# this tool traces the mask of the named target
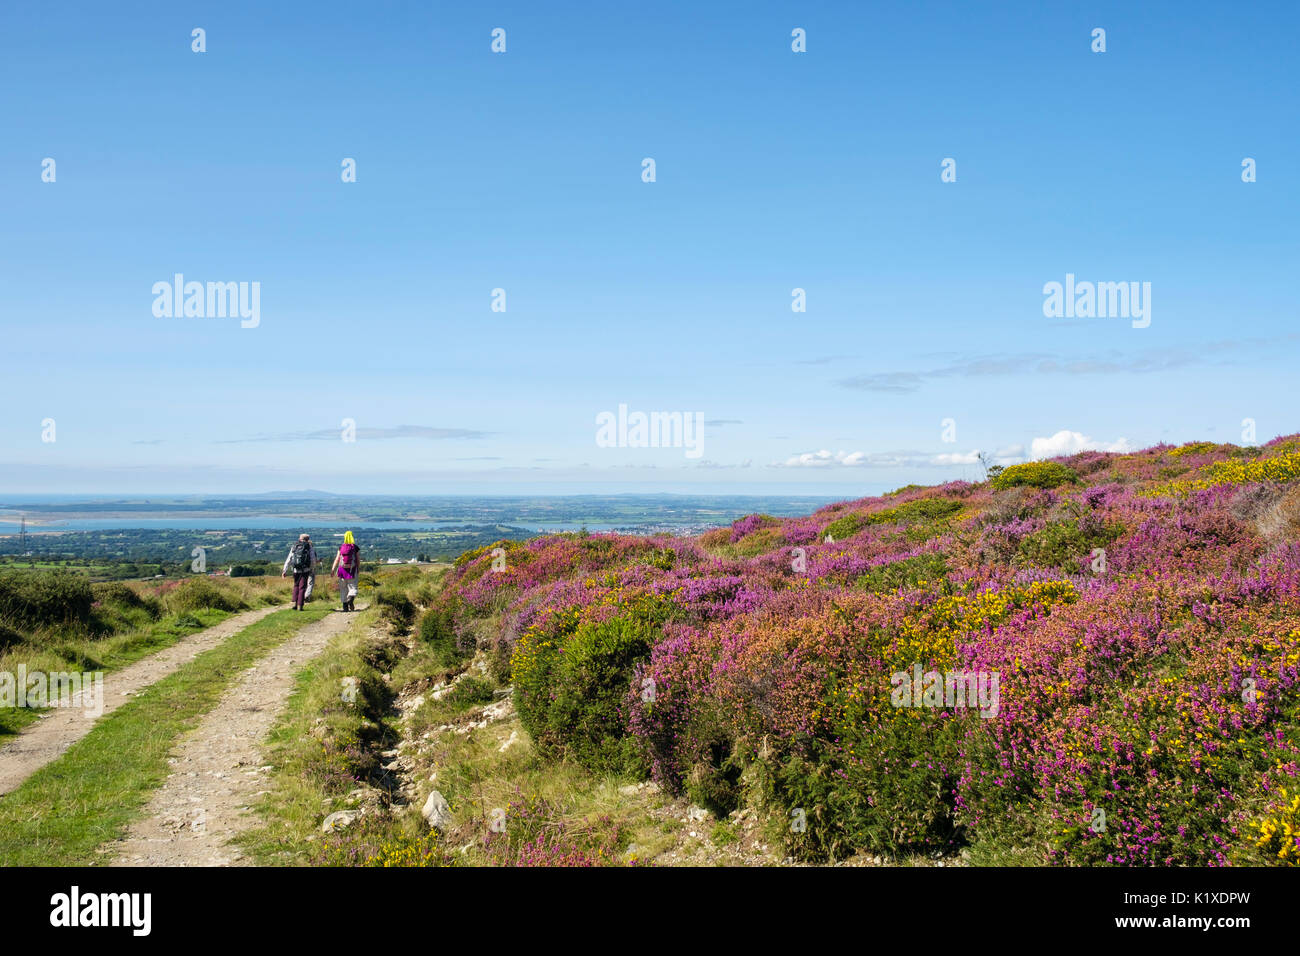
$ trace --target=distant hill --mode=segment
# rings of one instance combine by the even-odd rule
[[[319,498],[332,499],[346,496],[330,492],[312,489],[297,491],[274,491],[233,497],[246,497],[251,499],[274,500],[294,500]]]

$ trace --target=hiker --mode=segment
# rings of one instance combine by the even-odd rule
[[[344,533],[344,542],[340,547],[330,571],[337,571],[342,610],[346,612],[355,610],[354,604],[357,591],[357,579],[360,565],[359,548],[355,543],[353,534],[350,530]]]
[[[317,556],[309,535],[303,532],[291,548],[282,570],[282,579],[292,569],[294,577],[293,604],[295,610],[303,611],[305,602],[310,598],[314,583],[314,569],[317,563]]]

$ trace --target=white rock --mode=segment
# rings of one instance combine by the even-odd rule
[[[451,814],[448,802],[438,790],[432,790],[429,795],[422,809],[422,815],[431,828],[442,830],[447,827],[451,819]]]
[[[513,705],[511,700],[507,698],[489,705],[484,708],[481,715],[486,718],[486,722],[501,719],[511,713]]]
[[[340,810],[329,815],[324,821],[322,825],[322,832],[332,832],[338,830],[346,829],[356,819],[359,814],[357,810]]]

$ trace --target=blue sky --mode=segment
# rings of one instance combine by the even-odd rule
[[[1084,444],[1116,448],[1201,439],[1240,441],[1242,419],[1254,419],[1259,441],[1296,430],[1298,187],[1296,4],[1100,3],[822,3],[313,4],[8,4],[1,11],[0,296],[9,413],[0,418],[0,492],[234,493],[310,487],[339,492],[488,493],[635,491],[863,493],[982,474],[968,459],[976,449],[1011,457]],[[1151,321],[1045,318],[1042,287],[1070,273],[1082,280],[1151,282]],[[705,423],[700,459],[675,448],[599,448],[595,417],[622,404],[633,410],[698,412]],[[153,283],[186,280],[260,282],[260,321],[153,315]],[[941,160],[956,159],[957,182],[940,182]],[[791,312],[791,289],[806,289],[807,312]],[[343,158],[356,159],[357,182],[340,181]],[[1242,158],[1256,160],[1258,181],[1242,183]],[[807,53],[791,51],[793,28],[806,30]],[[206,30],[206,53],[191,52],[193,28]],[[1106,53],[1091,51],[1093,28],[1106,29]],[[342,419],[356,421],[357,442],[339,439]],[[506,312],[490,311],[494,288],[506,289]],[[641,181],[644,157],[656,160],[656,182]],[[56,160],[56,182],[41,182],[44,158]],[[506,30],[506,53],[489,48],[496,27]],[[42,420],[54,419],[56,441],[42,442]]]

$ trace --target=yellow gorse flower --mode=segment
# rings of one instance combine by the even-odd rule
[[[1156,485],[1142,492],[1142,497],[1156,497],[1206,489],[1217,486],[1271,481],[1282,482],[1300,479],[1300,452],[1289,452],[1275,457],[1249,460],[1231,459],[1212,463],[1201,470],[1201,478],[1177,480]]]

